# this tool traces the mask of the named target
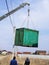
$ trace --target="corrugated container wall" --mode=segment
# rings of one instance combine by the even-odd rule
[[[18,28],[20,29],[16,29],[15,40],[15,44],[16,46],[20,46],[33,47],[38,47],[38,37],[39,31],[29,29],[25,28]]]

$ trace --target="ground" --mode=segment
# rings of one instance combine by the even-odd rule
[[[44,59],[34,58],[30,58],[30,65],[49,65],[49,59]],[[10,60],[11,60],[13,56],[11,54],[9,55],[1,56],[0,54],[0,65],[10,65]],[[26,57],[21,57],[17,56],[16,58],[18,62],[18,65],[24,65],[24,60],[25,62]]]

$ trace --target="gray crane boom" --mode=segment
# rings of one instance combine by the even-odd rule
[[[21,5],[9,12],[0,17],[0,21],[9,16],[20,9],[27,5],[29,6],[31,4],[27,3],[22,3]]]

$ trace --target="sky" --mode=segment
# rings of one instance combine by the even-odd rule
[[[38,48],[36,48],[30,47],[32,48],[28,47],[30,48],[26,47],[17,47],[18,51],[22,51],[21,52],[25,51],[29,51],[33,52],[35,50],[44,50],[49,51],[49,0],[7,0],[8,2],[9,10],[12,10],[17,7],[22,3],[25,2],[29,2],[30,4],[30,8],[29,6],[30,11],[29,21],[28,26],[28,28],[33,29],[35,29],[39,31],[39,37],[38,44]],[[9,17],[6,18],[1,21],[0,22],[0,49],[3,50],[10,50],[8,51],[13,50],[13,28],[10,21]],[[27,17],[28,11],[27,13],[28,7],[28,6],[25,6],[25,7],[17,11],[13,14],[11,16],[13,26],[15,26],[17,30],[17,28],[19,28],[23,27],[27,27],[28,15]],[[0,0],[0,17],[4,14],[8,12],[7,9],[6,5],[5,0]]]

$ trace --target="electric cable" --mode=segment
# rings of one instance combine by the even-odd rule
[[[14,33],[13,37],[15,37],[15,29],[12,22],[11,16],[9,16],[10,21],[13,29],[13,33]],[[7,0],[5,0],[8,12],[9,14],[9,9]],[[15,55],[15,49],[14,51],[14,57]],[[13,47],[14,49],[14,44]],[[14,43],[14,40],[13,41]]]
[[[9,9],[7,0],[5,0],[5,1],[7,8],[9,14]],[[12,20],[10,15],[9,17],[10,21],[13,28],[13,25]]]

